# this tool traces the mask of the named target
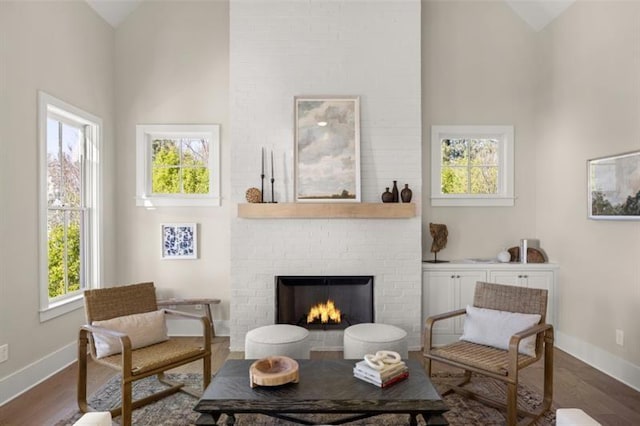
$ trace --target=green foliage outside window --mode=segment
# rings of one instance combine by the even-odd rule
[[[60,224],[52,226],[49,232],[48,245],[48,256],[49,260],[48,271],[48,288],[49,298],[54,298],[80,289],[80,228],[79,223],[72,223],[67,229],[66,241],[67,255],[65,260],[65,236],[64,225]],[[64,285],[68,281],[68,287]],[[67,275],[65,278],[65,271]]]
[[[498,190],[498,141],[493,139],[442,139],[441,144],[442,163],[441,176],[442,193],[447,194],[496,194]]]
[[[189,140],[185,141],[175,140],[154,140],[152,148],[152,192],[158,194],[209,194],[208,144],[206,140]]]

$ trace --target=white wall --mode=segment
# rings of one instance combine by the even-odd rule
[[[23,2],[1,1],[0,6],[0,136],[2,154],[0,158],[0,233],[2,240],[0,247],[0,344],[9,344],[9,361],[0,364],[0,402],[42,379],[75,358],[75,343],[79,326],[85,321],[82,308],[44,323],[39,322],[38,250],[38,188],[37,91],[42,90],[103,119],[103,125],[104,209],[103,213],[105,236],[114,235],[114,210],[112,178],[114,174],[113,123],[113,30],[83,2]],[[114,240],[106,237],[102,251],[105,281],[112,281],[115,275]]]
[[[534,47],[535,33],[503,2],[479,1],[427,1],[422,3],[422,105],[423,149],[423,186],[425,193],[423,200],[423,259],[434,259],[430,249],[432,240],[428,228],[430,222],[447,224],[449,234],[447,247],[438,254],[438,258],[445,260],[481,257],[495,257],[502,248],[518,245],[520,238],[537,238],[535,209],[536,201],[535,163],[536,151],[534,108],[534,85],[537,66]],[[432,125],[449,125],[453,124],[483,125],[513,125],[515,133],[515,207],[430,207],[430,130]],[[550,250],[549,255],[555,259],[555,253]],[[542,246],[546,248],[545,240],[541,240]]]
[[[640,150],[640,36],[640,2],[611,1],[606,2],[578,2],[540,34],[540,81],[538,93],[539,129],[536,175],[538,235],[560,264],[559,309],[559,345],[591,363],[640,387],[640,323],[637,318],[640,301],[640,221],[596,221],[587,219],[587,176],[586,163],[587,159]],[[615,345],[615,329],[624,330],[625,342],[623,347]]]
[[[364,2],[342,1],[235,1],[231,1],[231,77],[232,199],[243,204],[246,188],[260,185],[260,148],[274,149],[276,159],[276,197],[279,202],[293,202],[293,100],[295,95],[359,95],[361,100],[362,199],[366,202],[379,202],[382,191],[395,180],[411,185],[418,205],[421,197],[420,54],[420,1],[376,1]],[[419,347],[421,274],[420,218],[400,220],[301,219],[251,220],[233,218],[231,222],[231,349],[243,350],[245,331],[260,325],[271,324],[275,321],[274,275],[374,275],[375,321],[399,325],[409,332],[409,346]],[[316,348],[342,347],[341,332],[320,332],[312,332],[312,346]]]
[[[116,104],[118,161],[116,170],[117,208],[117,273],[112,284],[119,285],[143,281],[154,281],[160,297],[220,298],[223,304],[214,307],[213,314],[218,334],[228,334],[226,321],[229,316],[229,216],[231,208],[229,197],[229,161],[230,143],[228,121],[229,86],[228,57],[229,41],[228,18],[228,3],[222,1],[182,2],[144,2],[116,31]],[[193,207],[147,209],[135,206],[135,124],[190,124],[221,124],[221,159],[222,207]],[[160,225],[166,222],[197,222],[199,226],[199,258],[195,260],[161,260]]]

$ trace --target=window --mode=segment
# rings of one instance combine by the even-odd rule
[[[51,96],[39,91],[39,114],[38,118],[40,153],[40,278],[40,320],[44,321],[81,307],[83,290],[98,286],[101,271],[99,247],[100,225],[99,209],[100,191],[100,166],[99,162],[101,119]]]
[[[219,125],[137,125],[137,205],[146,207],[167,206],[220,206]]]
[[[431,166],[432,187],[431,196],[432,206],[514,206],[514,170],[513,166],[514,160],[514,132],[512,126],[432,126],[431,155]]]

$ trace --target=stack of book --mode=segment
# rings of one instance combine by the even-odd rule
[[[385,388],[407,378],[409,375],[408,366],[402,361],[392,364],[385,365],[385,367],[381,370],[377,370],[369,366],[366,362],[363,360],[356,363],[353,370],[354,377],[370,383],[382,388]]]

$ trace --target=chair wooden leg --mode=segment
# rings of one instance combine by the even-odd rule
[[[544,368],[544,403],[548,405],[548,409],[550,406],[552,401],[553,389],[553,361],[554,339],[553,328],[545,334],[545,345]]]
[[[515,426],[517,423],[517,383],[507,383],[507,426]]]
[[[470,370],[465,370],[464,373],[464,378],[462,382],[458,383],[458,386],[462,386],[470,382],[471,381],[472,373]]]
[[[209,385],[211,381],[211,355],[209,354],[203,358],[203,393]]]
[[[87,400],[87,348],[88,342],[87,333],[82,329],[79,334],[78,347],[78,370],[77,393],[77,401],[80,412],[85,413],[89,411]]]
[[[122,386],[122,397],[121,426],[132,426],[132,382],[123,379]]]
[[[427,375],[430,379],[432,372],[432,360],[429,358],[425,357],[425,367]]]

